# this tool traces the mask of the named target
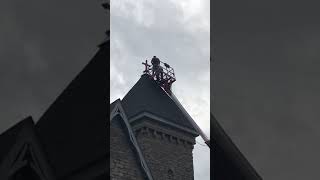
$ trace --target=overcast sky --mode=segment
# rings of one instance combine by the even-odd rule
[[[1,0],[0,3],[0,133],[17,122],[30,115],[37,121],[38,119],[63,90],[71,81],[84,67],[90,60],[97,51],[97,46],[105,37],[104,33],[106,29],[107,19],[103,9],[98,1],[84,1],[72,0],[68,1],[60,0],[31,0],[27,1],[9,0]]]
[[[238,1],[220,0],[215,2],[214,9],[211,9],[213,20],[211,26],[214,38],[213,42],[214,48],[215,64],[212,69],[213,75],[215,100],[212,106],[217,119],[223,126],[227,132],[264,179],[281,180],[319,179],[320,120],[320,20],[319,4],[314,1],[291,1],[277,0],[262,1],[250,0]]]
[[[210,133],[210,66],[209,62],[210,58],[210,0],[182,0],[178,1],[172,0],[138,0],[134,1],[128,0],[111,1],[111,73],[111,85],[111,98],[110,102],[123,97],[139,79],[144,68],[142,64],[146,59],[150,60],[154,55],[160,58],[160,60],[168,63],[175,69],[177,80],[173,86],[173,91],[186,109],[208,136]],[[197,142],[201,143],[195,146],[194,157],[195,180],[206,180],[210,179],[210,153],[208,147],[199,145],[204,143],[201,138],[197,138]]]

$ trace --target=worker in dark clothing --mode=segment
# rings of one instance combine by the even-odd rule
[[[159,58],[158,58],[155,56],[154,55],[151,61],[152,65],[155,66],[160,66],[160,62]]]
[[[158,58],[155,56],[154,55],[151,61],[152,65],[152,76],[156,76],[156,78],[159,82],[160,81],[163,79],[163,71],[161,65],[160,67],[160,62],[159,58]]]

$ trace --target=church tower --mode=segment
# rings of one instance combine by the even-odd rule
[[[144,73],[137,82],[122,100],[118,100],[111,104],[111,145],[110,156],[111,178],[118,179],[143,179],[164,180],[177,179],[194,180],[193,155],[193,149],[195,142],[195,138],[199,135],[185,115],[170,96],[168,92],[159,83],[152,74]],[[127,145],[123,142],[124,138],[119,138],[119,128],[115,128],[117,120],[123,122],[123,131],[127,138]],[[129,176],[123,173],[124,171],[132,172],[132,169],[137,169]],[[131,147],[131,153],[128,149],[124,150],[124,147]],[[129,154],[135,156],[135,158],[129,157]],[[120,153],[128,155],[126,156],[121,156]]]

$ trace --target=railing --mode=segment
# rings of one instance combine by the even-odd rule
[[[160,62],[160,72],[159,70],[155,71],[153,71],[152,65],[150,65],[148,64],[148,60],[141,64],[145,65],[145,70],[142,72],[151,76],[154,80],[158,82],[161,87],[169,94],[171,94],[171,87],[172,83],[176,81],[175,73],[173,68],[168,64],[161,61]]]
[[[173,82],[176,80],[175,75],[174,69],[168,65],[168,64],[161,61],[160,62],[160,68],[162,69],[161,73],[163,74],[163,80]],[[153,65],[149,65],[147,59],[145,63],[141,63],[145,65],[145,68],[144,73],[152,76],[156,75],[153,73],[152,66]]]
[[[174,83],[172,82],[176,81],[174,70],[173,68],[168,65],[168,64],[161,61],[160,62],[160,66],[162,69],[163,76],[163,80],[161,81],[166,81],[168,83]]]

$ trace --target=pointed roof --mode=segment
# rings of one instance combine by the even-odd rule
[[[114,108],[118,102],[119,101],[121,100],[119,99],[116,100],[110,104],[110,114],[111,112]]]
[[[16,124],[4,132],[0,135],[0,146],[1,144],[0,153],[0,163],[11,149],[14,144],[16,143],[17,139],[18,136],[22,129],[31,124],[33,125],[33,121],[31,117],[27,117]]]
[[[171,123],[193,130],[194,130],[192,125],[185,116],[179,108],[163,89],[148,75],[144,74],[122,100],[122,104],[125,111],[129,119],[143,112],[147,112],[160,117]]]
[[[36,134],[35,125],[33,119],[29,116],[12,127],[0,135],[0,142],[1,146],[0,151],[0,179],[6,178],[11,175],[11,173],[15,172],[24,167],[20,166],[24,163],[21,162],[27,160],[29,164],[31,162],[39,171],[39,175],[45,177],[48,179],[52,179],[53,177],[52,171],[50,166],[45,155],[41,144]]]
[[[214,179],[228,179],[251,180],[262,180],[262,179],[253,167],[236,146],[232,141],[230,137],[227,135],[214,116],[211,113],[211,132],[213,132],[212,136],[215,138],[212,142],[213,146],[213,167],[214,171],[213,175]]]
[[[53,167],[56,174],[59,178],[71,174],[75,171],[80,168],[102,158],[106,158],[107,151],[106,150],[107,144],[106,121],[108,118],[107,103],[107,99],[109,95],[107,86],[108,78],[108,66],[110,54],[110,43],[109,41],[100,46],[99,50],[90,62],[68,86],[49,108],[40,119],[36,125],[39,136],[46,152],[50,162]]]

